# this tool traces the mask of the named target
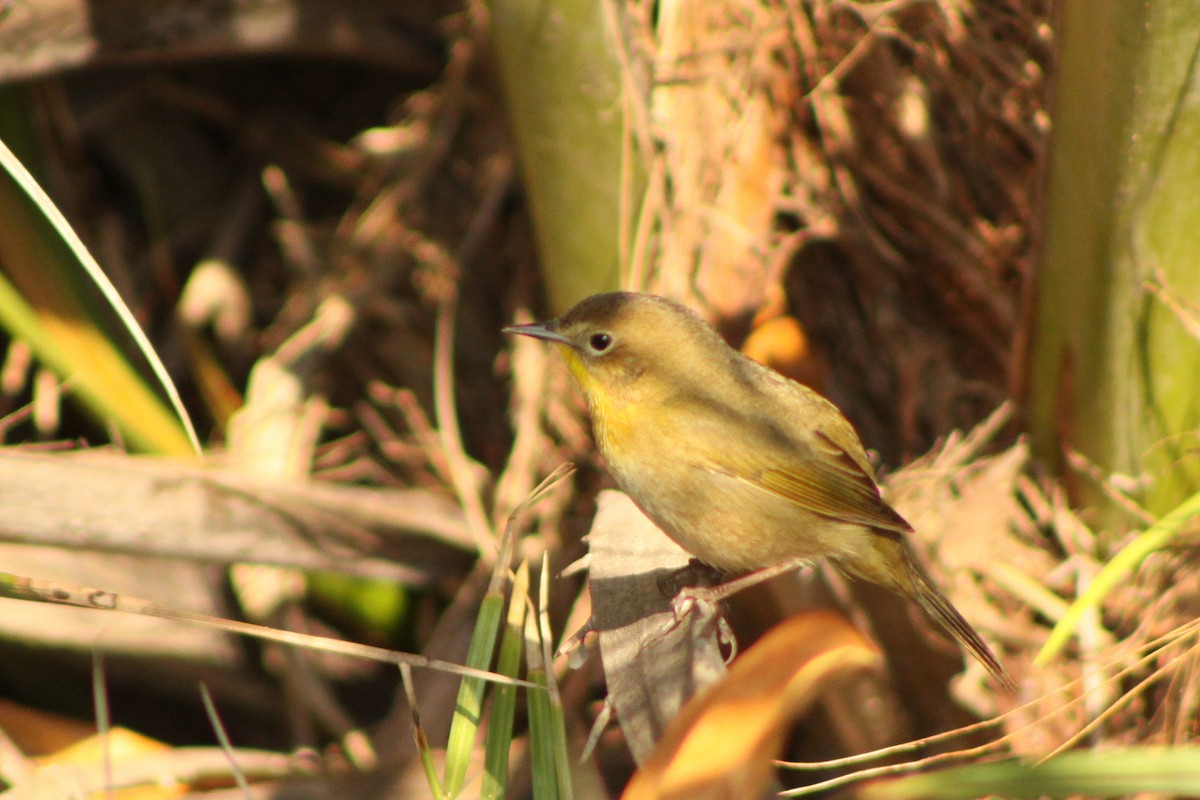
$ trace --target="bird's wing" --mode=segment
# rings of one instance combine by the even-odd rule
[[[852,455],[832,439],[817,430],[808,443],[814,452],[810,455],[798,453],[785,461],[767,458],[759,465],[740,464],[731,470],[727,468],[722,470],[791,502],[812,513],[838,521],[902,532],[911,531],[911,526],[883,500],[874,481]]]
[[[668,438],[684,449],[674,455],[703,468],[742,480],[813,513],[832,520],[905,533],[912,527],[881,498],[868,458],[852,426],[830,402],[815,392],[748,361],[766,380],[758,385],[780,409],[787,411],[786,421],[747,412],[748,403],[728,401],[722,396],[689,394],[675,399],[672,404],[685,411],[695,411],[699,403],[707,413],[681,413],[661,415],[662,424],[676,426]],[[711,443],[728,442],[727,446],[713,451]]]

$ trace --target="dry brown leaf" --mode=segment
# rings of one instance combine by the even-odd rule
[[[843,616],[827,611],[811,611],[795,616],[775,627],[733,663],[726,677],[706,693],[690,701],[672,722],[661,742],[627,787],[622,800],[647,800],[723,798],[751,798],[763,794],[773,774],[773,760],[778,756],[790,721],[808,711],[832,681],[868,669],[882,669],[881,656]]]
[[[650,753],[671,720],[689,698],[717,680],[724,673],[724,660],[716,637],[716,620],[710,610],[697,610],[676,624],[672,600],[661,591],[658,581],[690,563],[690,557],[651,523],[625,494],[605,491],[598,498],[598,510],[589,537],[589,583],[593,608],[593,627],[596,631],[608,692],[607,700],[616,715],[633,756],[641,763]]]

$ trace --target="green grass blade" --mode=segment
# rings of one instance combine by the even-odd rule
[[[539,611],[538,615],[539,631],[543,662],[547,667],[545,672],[549,705],[553,754],[558,782],[558,796],[569,800],[573,795],[570,779],[571,768],[567,744],[564,710],[556,676],[553,670],[553,641],[549,619],[549,583],[550,569],[548,553],[544,552],[543,557],[539,590]]]
[[[916,800],[926,798],[937,800],[963,800],[991,795],[1019,798],[1083,796],[1088,797],[1134,796],[1147,793],[1193,797],[1200,782],[1200,746],[1183,747],[1149,747],[1070,753],[1041,764],[1031,765],[1013,761],[1009,762],[970,765],[873,784],[862,792],[870,800]]]
[[[569,800],[572,796],[570,763],[566,745],[565,724],[561,700],[552,667],[551,639],[547,612],[549,571],[548,559],[544,554],[539,592],[540,612],[530,614],[526,620],[525,641],[529,682],[545,687],[545,691],[532,690],[528,691],[530,749],[533,774],[533,795],[536,800]]]
[[[0,322],[29,344],[42,362],[68,381],[69,387],[101,421],[115,423],[131,446],[142,451],[176,455],[198,454],[200,450],[192,425],[160,360],[112,285],[65,218],[12,152],[0,141]]]
[[[512,728],[516,709],[516,687],[498,687],[493,690],[489,720],[485,742],[485,766],[481,794],[482,800],[501,800],[505,795],[507,786],[509,753],[513,732]],[[520,669],[524,622],[528,599],[529,567],[524,561],[516,573],[505,626],[495,669],[501,674],[516,678]]]
[[[447,744],[444,783],[444,797],[455,798],[463,787],[480,724],[485,686],[482,680],[466,677],[461,683]],[[488,592],[482,601],[467,655],[467,666],[486,670],[490,665],[504,613],[504,599],[503,594]]]
[[[1034,660],[1036,665],[1044,664],[1053,658],[1061,651],[1085,614],[1090,610],[1099,606],[1108,595],[1138,567],[1147,556],[1168,546],[1185,523],[1200,512],[1200,492],[1189,498],[1160,519],[1136,539],[1120,551],[1108,562],[1083,593],[1074,602],[1055,626],[1048,639]]]
[[[525,649],[528,668],[526,679],[545,690],[530,690],[527,695],[533,796],[536,800],[556,800],[560,799],[554,738],[554,725],[547,680],[546,663],[543,658],[537,622],[534,614],[530,614],[525,621]]]
[[[509,567],[518,522],[531,505],[556,483],[572,471],[571,465],[562,465],[546,478],[514,510],[506,524],[499,550],[499,556],[493,570],[487,593],[482,603],[468,652],[467,665],[484,664],[480,669],[487,669],[494,652],[501,621],[504,615],[504,597],[509,577]],[[481,718],[484,687],[483,682],[475,679],[465,679],[461,686],[448,740],[444,787],[446,797],[454,797],[462,790]]]
[[[412,679],[411,668],[408,664],[400,664],[399,666],[403,687],[411,713],[417,750],[425,776],[433,797],[443,797],[444,795],[437,771],[423,726],[421,722]]]

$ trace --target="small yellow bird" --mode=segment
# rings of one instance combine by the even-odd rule
[[[555,321],[508,327],[505,331],[558,343],[589,407],[596,442],[617,485],[669,536],[690,554],[718,570],[745,573],[800,559],[826,558],[843,571],[911,597],[973,654],[1003,686],[1011,690],[1013,682],[990,648],[926,575],[906,538],[913,528],[882,499],[866,453],[854,429],[834,405],[809,388],[789,380],[738,353],[694,313],[676,302],[648,294],[619,292],[590,296]]]

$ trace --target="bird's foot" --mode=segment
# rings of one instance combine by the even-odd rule
[[[748,573],[730,581],[701,585],[691,584],[680,590],[676,596],[676,604],[681,594],[690,593],[697,601],[701,600],[714,605],[743,590],[785,573],[810,565],[809,559],[792,559]]]
[[[722,583],[723,573],[693,558],[688,565],[659,579],[658,586],[665,596],[672,597],[673,618],[664,626],[659,636],[667,636],[683,625],[689,616],[695,614],[698,621],[715,623],[721,643],[729,648],[729,660],[736,654],[736,641],[731,628],[721,613],[720,604],[733,594],[781,574],[806,566],[809,562],[803,559],[794,559],[764,568]]]
[[[737,652],[736,638],[732,629],[722,612],[720,607],[722,599],[716,591],[720,586],[686,586],[678,591],[673,598],[673,620],[667,624],[666,629],[668,633],[683,624],[690,614],[698,614],[698,619],[715,625],[719,644],[727,648],[726,663],[732,660]]]

